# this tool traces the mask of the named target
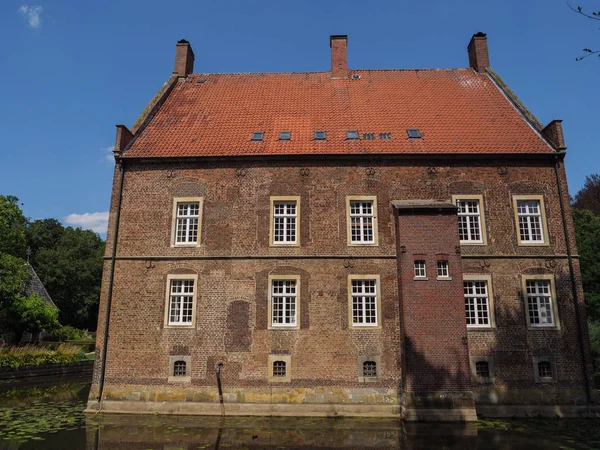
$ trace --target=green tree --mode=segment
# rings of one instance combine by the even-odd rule
[[[53,245],[39,248],[34,257],[35,269],[59,310],[61,323],[79,328],[95,329],[97,322],[97,314],[103,263],[104,243],[98,235],[92,231],[66,227]],[[50,234],[58,235],[54,226],[41,228]]]
[[[58,310],[45,301],[40,295],[34,293],[29,296],[18,296],[13,303],[12,307],[12,311],[15,316],[19,318],[20,328],[23,330],[34,334],[43,331],[50,332],[56,330],[60,325],[58,319],[59,314]]]
[[[600,322],[600,216],[588,210],[583,210],[573,209],[573,216],[581,269],[584,294],[588,312],[588,317],[592,320]]]
[[[581,190],[577,192],[573,201],[573,206],[578,209],[584,209],[589,210],[600,216],[600,175],[596,174],[593,174],[586,177],[584,185]]]
[[[54,247],[60,239],[64,233],[64,227],[57,219],[38,219],[28,224],[26,231],[26,238],[28,246],[31,248],[31,257],[30,261],[33,266],[36,267],[36,258],[40,249]]]
[[[12,307],[16,298],[20,296],[27,286],[31,278],[31,274],[28,269],[25,261],[21,259],[5,253],[0,253],[0,334],[6,332],[15,332],[19,327],[19,320],[13,313]]]
[[[4,253],[24,259],[27,246],[25,232],[27,224],[27,220],[18,204],[19,200],[17,197],[0,195],[0,253]]]

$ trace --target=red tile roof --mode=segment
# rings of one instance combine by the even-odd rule
[[[487,74],[479,74],[471,69],[450,69],[444,70],[356,70],[349,73],[361,75],[359,79],[332,79],[329,72],[307,73],[205,74],[195,74],[179,81],[148,126],[139,133],[131,147],[125,152],[124,157],[166,157],[321,154],[378,154],[417,153],[440,154],[463,153],[550,153],[554,152],[498,88]],[[423,139],[408,139],[407,128],[419,128]],[[360,141],[346,141],[346,130],[359,130]],[[326,130],[327,141],[314,141],[315,130]],[[278,141],[279,131],[292,131],[291,141]],[[264,131],[263,142],[250,141],[254,131]],[[376,133],[376,140],[362,140],[363,133]],[[379,133],[392,133],[392,140],[379,140]]]

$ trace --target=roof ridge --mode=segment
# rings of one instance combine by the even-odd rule
[[[217,72],[195,73],[190,74],[188,77],[193,77],[211,75],[278,75],[309,74],[330,74],[330,71],[312,71],[298,72],[292,71],[294,72]],[[471,68],[458,67],[460,68],[413,68],[391,69],[371,69],[351,68],[347,70],[350,72],[358,71],[363,72],[409,72],[432,71],[471,71]]]

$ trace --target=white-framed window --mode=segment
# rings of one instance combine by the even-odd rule
[[[271,327],[297,327],[298,286],[298,279],[271,279]]]
[[[466,320],[467,327],[491,327],[490,300],[488,289],[488,280],[463,280]]]
[[[166,326],[192,326],[194,323],[194,316],[197,276],[191,275],[187,276],[169,275],[168,280],[167,307],[167,315]]]
[[[465,198],[459,198],[455,200],[458,208],[458,215],[459,237],[461,243],[483,243],[482,221],[481,212],[481,202],[479,198],[473,198],[469,199]]]
[[[296,243],[297,223],[297,206],[295,201],[284,202],[282,201],[275,201],[273,207],[273,231],[274,229],[273,239],[274,243]]]
[[[425,260],[415,260],[414,263],[414,277],[417,278],[425,278],[426,276],[426,264]]]
[[[556,324],[554,310],[553,287],[550,279],[525,279],[525,285],[527,300],[528,322],[531,327],[554,327]]]
[[[437,263],[437,277],[440,278],[448,278],[449,276],[449,270],[448,261],[446,260],[438,260]]]
[[[542,218],[540,200],[516,200],[520,242],[527,243],[544,243],[544,234],[542,222]]]
[[[377,210],[376,197],[350,196],[347,199],[348,245],[377,245],[377,219],[376,212]]]
[[[178,246],[197,246],[200,242],[200,236],[202,216],[202,211],[203,199],[195,197],[193,198],[175,198],[173,210],[173,245]]]
[[[373,327],[378,326],[378,280],[374,278],[364,279],[358,278],[350,279],[351,293],[350,291],[352,326],[362,326]]]
[[[270,244],[274,246],[283,245],[299,245],[299,228],[300,206],[300,197],[294,196],[279,196],[277,197],[271,197],[270,230]]]

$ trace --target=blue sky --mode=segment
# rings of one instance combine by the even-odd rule
[[[468,66],[466,47],[473,32],[487,32],[492,66],[543,123],[562,118],[568,148],[567,171],[572,195],[581,187],[587,174],[600,172],[600,154],[596,132],[599,125],[600,93],[596,85],[600,71],[600,57],[591,57],[581,62],[574,61],[584,47],[600,49],[600,24],[572,13],[563,0],[491,1],[357,1],[351,0],[279,1],[111,0],[94,1],[36,0],[2,0],[0,7],[0,52],[2,56],[0,118],[3,147],[0,169],[0,193],[19,196],[26,215],[34,219],[51,217],[102,232],[109,203],[113,166],[108,149],[114,142],[115,124],[131,126],[145,105],[172,72],[176,40],[184,38],[191,42],[196,56],[195,72],[259,72],[322,71],[330,69],[329,34],[349,34],[348,58],[351,69],[462,67]],[[573,5],[598,8],[597,1],[582,1]]]

